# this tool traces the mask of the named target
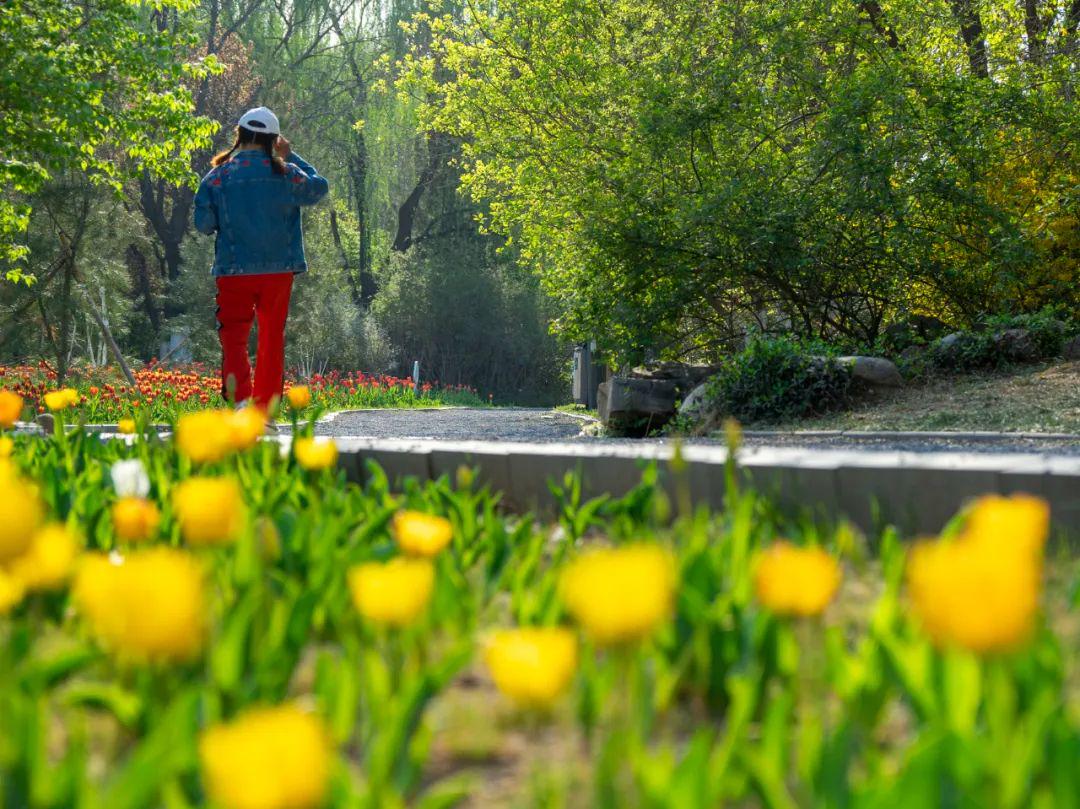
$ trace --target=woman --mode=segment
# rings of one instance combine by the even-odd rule
[[[284,367],[284,331],[294,275],[307,271],[299,208],[317,203],[328,191],[328,182],[308,163],[291,151],[290,142],[281,136],[278,118],[267,108],[261,107],[247,111],[240,119],[232,148],[213,157],[213,168],[202,180],[195,198],[194,226],[206,235],[216,233],[215,256],[212,272],[216,279],[218,332],[222,348],[222,396],[240,406],[250,402],[266,411],[282,395]],[[248,337],[254,318],[259,322],[254,386],[248,354]]]

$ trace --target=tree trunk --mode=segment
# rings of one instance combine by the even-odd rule
[[[329,220],[332,238],[340,256],[345,277],[350,289],[350,296],[355,306],[360,306],[362,292],[352,271],[350,265],[349,257],[344,247],[341,239],[337,213],[331,207]]]
[[[1043,62],[1045,30],[1046,26],[1040,16],[1038,6],[1038,0],[1024,0],[1024,21],[1027,44],[1028,61],[1038,65]]]
[[[74,313],[71,304],[71,291],[74,272],[74,248],[64,239],[61,244],[65,254],[59,304],[60,310],[60,328],[59,341],[56,346],[57,362],[56,368],[57,378],[57,386],[62,387],[66,378]]]
[[[143,311],[150,323],[154,332],[155,340],[159,335],[161,324],[161,313],[154,299],[152,276],[145,256],[136,244],[130,243],[125,252],[125,258],[132,284],[133,297],[139,301],[139,308]]]
[[[429,158],[428,162],[422,170],[415,186],[398,210],[398,225],[392,249],[399,252],[405,252],[413,243],[413,235],[420,203],[424,193],[434,180],[445,163],[445,155],[442,147],[442,138],[436,132],[428,136],[427,142]]]
[[[950,0],[952,11],[960,27],[960,32],[966,48],[972,73],[979,78],[989,78],[988,63],[988,49],[980,16],[972,0]]]
[[[1077,35],[1080,24],[1080,0],[1073,0],[1068,9],[1066,15],[1065,25],[1066,31],[1064,41],[1064,49],[1074,63],[1074,73],[1075,71],[1075,58],[1078,51],[1077,46]],[[1064,81],[1063,94],[1064,98],[1071,103],[1074,95],[1072,78],[1068,78]]]
[[[368,221],[368,209],[367,188],[369,163],[365,136],[359,129],[355,134],[355,153],[352,170],[352,178],[358,225],[358,256],[359,296],[357,303],[364,307],[368,306],[377,292],[375,277],[371,271],[370,241],[371,231]],[[361,94],[366,104],[366,86]]]
[[[903,50],[894,28],[885,21],[885,15],[878,0],[862,0],[857,4],[860,10],[865,16],[876,33],[883,37],[890,48],[894,50]]]

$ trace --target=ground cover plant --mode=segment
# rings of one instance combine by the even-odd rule
[[[222,403],[220,378],[215,370],[198,363],[167,367],[151,362],[145,368],[133,370],[136,385],[132,387],[115,367],[79,366],[69,370],[68,383],[77,396],[77,410],[71,415],[85,423],[116,422],[127,417],[142,422],[165,423],[183,413]],[[310,393],[311,405],[322,411],[358,408],[407,407],[435,407],[449,405],[478,405],[485,404],[475,389],[463,385],[443,386],[433,382],[422,382],[417,392],[411,379],[354,372],[331,371],[314,374],[304,387]],[[56,373],[48,363],[42,361],[35,365],[0,366],[0,379],[4,387],[24,397],[28,416],[47,411],[45,396],[56,384]],[[294,378],[286,381],[286,390],[296,384]]]
[[[467,468],[437,482],[394,489],[374,465],[362,487],[344,482],[333,444],[310,437],[311,426],[295,413],[292,443],[258,441],[264,423],[250,411],[208,411],[182,415],[168,441],[150,433],[105,442],[81,431],[0,437],[0,793],[5,806],[214,806],[224,808],[494,805],[581,806],[1075,806],[1080,794],[1080,680],[1075,559],[1066,552],[1044,571],[1049,514],[1038,499],[989,497],[976,503],[935,538],[907,544],[888,531],[869,545],[853,528],[782,515],[767,499],[741,486],[735,463],[727,468],[724,510],[693,510],[678,460],[665,487],[653,468],[626,498],[585,501],[574,477],[551,484],[560,508],[552,524],[505,512]],[[54,390],[47,400],[62,425],[73,397]],[[0,396],[0,424],[9,429],[19,402]]]

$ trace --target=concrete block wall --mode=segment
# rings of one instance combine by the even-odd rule
[[[742,478],[763,492],[777,497],[784,506],[809,508],[832,517],[844,517],[868,532],[889,521],[911,535],[936,533],[969,500],[982,494],[1027,492],[1049,499],[1055,525],[1071,530],[1080,529],[1080,457],[1008,453],[925,453],[754,447],[741,451],[738,459]],[[586,496],[624,495],[639,483],[644,466],[656,461],[670,491],[669,463],[673,449],[668,444],[534,444],[509,442],[353,439],[338,439],[342,465],[352,479],[363,480],[368,459],[380,464],[394,484],[409,475],[425,480],[454,475],[461,465],[476,468],[480,481],[503,493],[505,504],[516,510],[550,511],[555,505],[547,481],[561,482],[566,472],[581,472]],[[726,451],[723,447],[695,445],[683,448],[692,501],[718,509],[723,507]]]

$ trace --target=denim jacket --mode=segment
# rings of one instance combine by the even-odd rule
[[[300,207],[317,203],[328,191],[328,183],[311,165],[294,153],[286,159],[286,175],[275,174],[269,159],[259,150],[244,150],[236,153],[231,160],[213,169],[202,180],[194,200],[194,223],[197,230],[208,235],[216,232],[215,257],[212,272],[214,276],[305,272],[307,268],[304,250]]]

